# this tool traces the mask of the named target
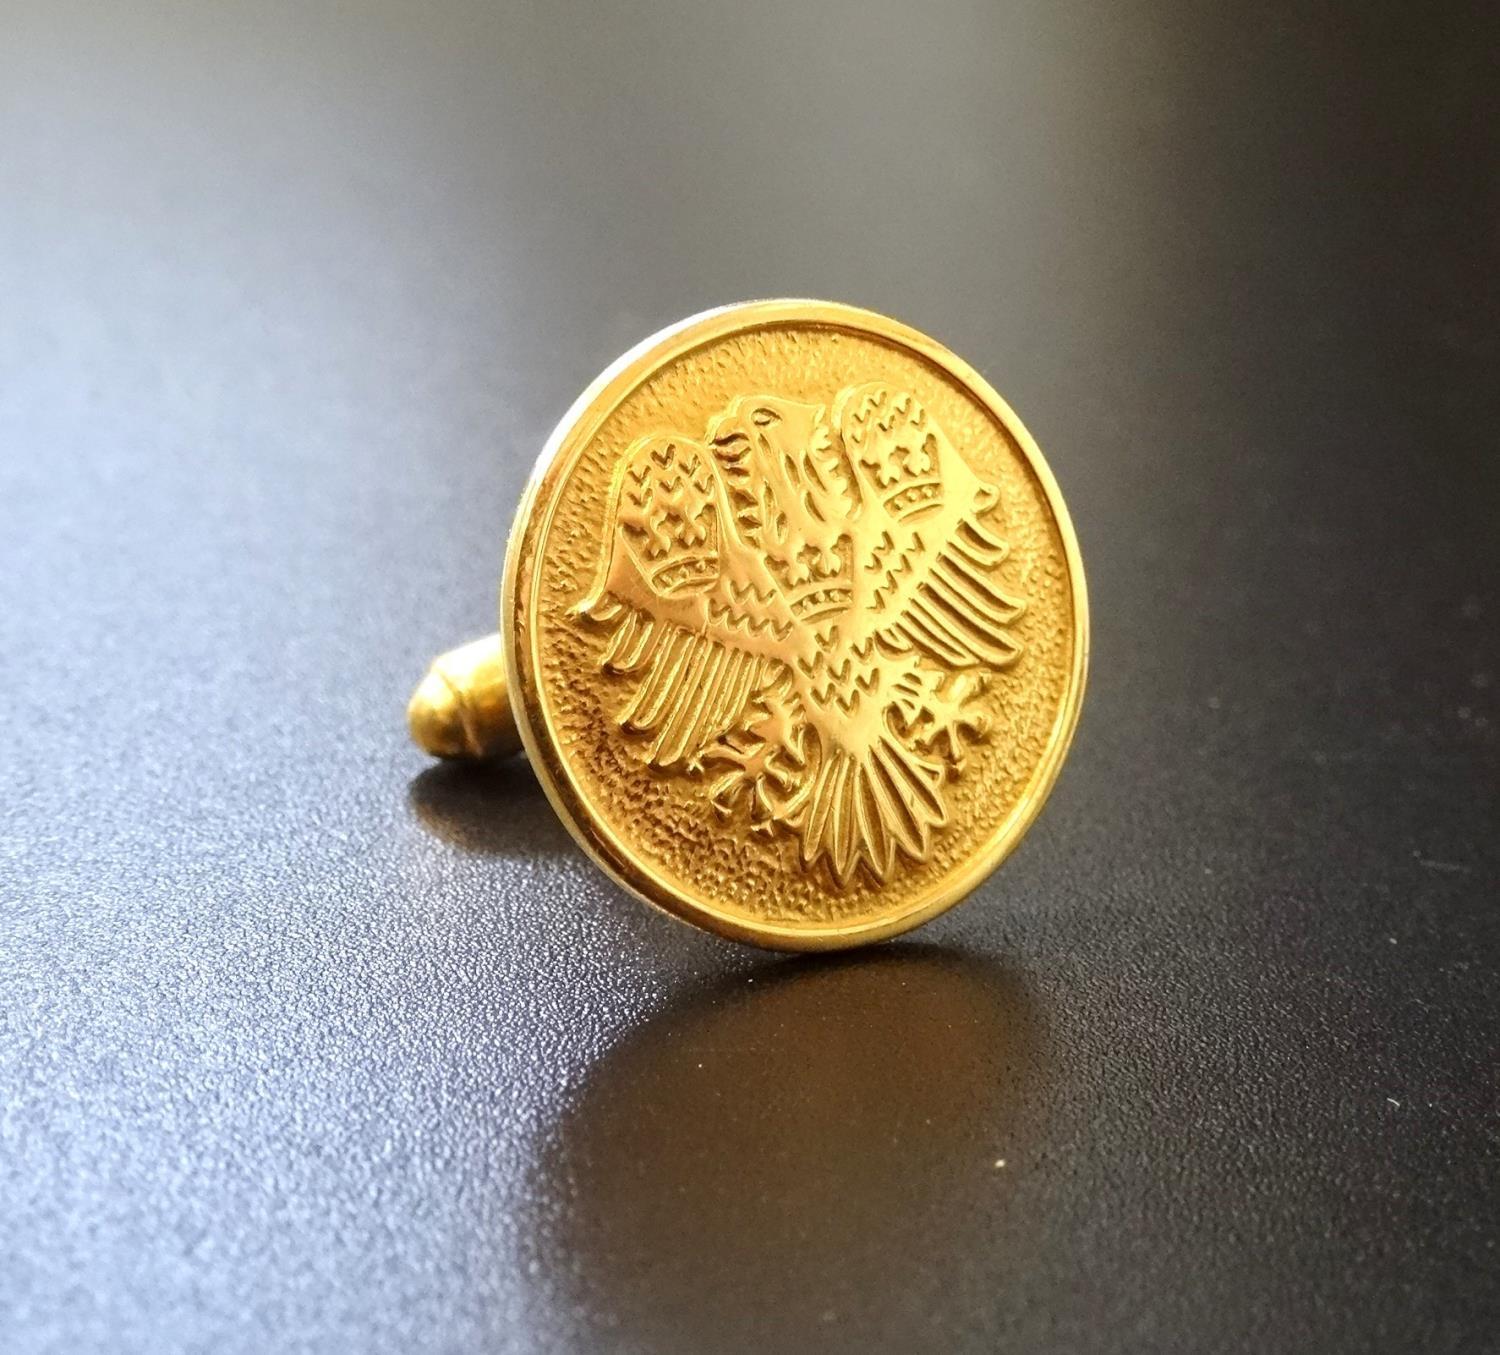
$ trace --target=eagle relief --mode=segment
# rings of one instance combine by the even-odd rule
[[[922,863],[948,820],[947,788],[963,771],[968,745],[987,734],[979,698],[990,674],[1017,661],[1021,648],[1012,628],[1024,606],[998,579],[1007,548],[993,528],[999,491],[976,475],[913,394],[877,382],[842,389],[831,407],[765,395],[742,395],[711,420],[701,439],[662,433],[634,442],[614,472],[597,580],[575,613],[606,632],[599,666],[631,682],[618,720],[652,767],[702,780],[706,798],[722,816],[746,815],[754,831],[796,835],[805,870],[824,860],[841,889],[863,868],[879,883],[889,879],[898,854]]]

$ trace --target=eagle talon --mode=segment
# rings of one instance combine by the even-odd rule
[[[957,772],[963,769],[969,747],[987,736],[991,727],[986,712],[972,708],[988,684],[982,676],[960,672],[947,679],[926,697],[915,730],[915,741],[918,747],[932,753],[942,744],[946,759]]]

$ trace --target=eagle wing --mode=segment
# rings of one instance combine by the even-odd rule
[[[995,573],[1009,551],[1005,543],[968,514],[945,543],[933,549],[918,532],[913,561],[898,583],[892,600],[895,617],[878,631],[881,639],[900,651],[917,647],[955,668],[1004,667],[1016,660],[1022,647],[1011,626],[1024,611],[1024,603],[1009,596],[996,580]]]
[[[845,449],[861,480],[871,546],[863,567],[869,572],[867,629],[889,647],[902,652],[917,648],[955,668],[1002,667],[1014,661],[1021,649],[1012,627],[1025,607],[1000,584],[997,570],[1008,554],[1008,545],[980,520],[998,502],[998,490],[975,474],[915,395],[873,383],[844,391],[836,412]]]
[[[618,723],[629,732],[654,736],[646,755],[652,765],[665,768],[693,760],[740,722],[753,697],[766,687],[778,664],[670,622],[657,622],[644,611],[623,605],[601,665],[612,673],[641,676],[633,695],[618,716]]]
[[[598,663],[608,672],[638,678],[632,695],[616,718],[631,733],[652,736],[646,760],[661,768],[692,762],[740,722],[754,697],[785,671],[773,653],[790,631],[791,619],[759,561],[750,557],[735,533],[720,469],[710,449],[688,438],[653,436],[633,444],[617,468],[607,514],[604,547],[594,588],[576,611],[611,630]]]

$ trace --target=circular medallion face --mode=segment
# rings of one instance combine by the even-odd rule
[[[962,898],[1004,858],[1034,818],[1054,781],[1078,716],[1088,648],[1082,565],[1063,501],[1038,449],[1013,413],[976,372],[932,340],[877,314],[826,303],[775,300],[710,311],[657,334],[619,360],[583,394],[549,441],[519,510],[507,559],[501,618],[513,702],[527,751],[544,787],[577,840],[618,882],[679,918],[744,941],[781,949],[829,949],[870,942],[916,926]]]

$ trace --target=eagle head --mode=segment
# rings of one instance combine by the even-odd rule
[[[849,524],[858,507],[854,482],[823,405],[763,395],[738,396],[709,425],[706,435],[723,472],[736,533],[748,548],[760,554],[795,616],[803,620],[845,609],[852,598]]]

